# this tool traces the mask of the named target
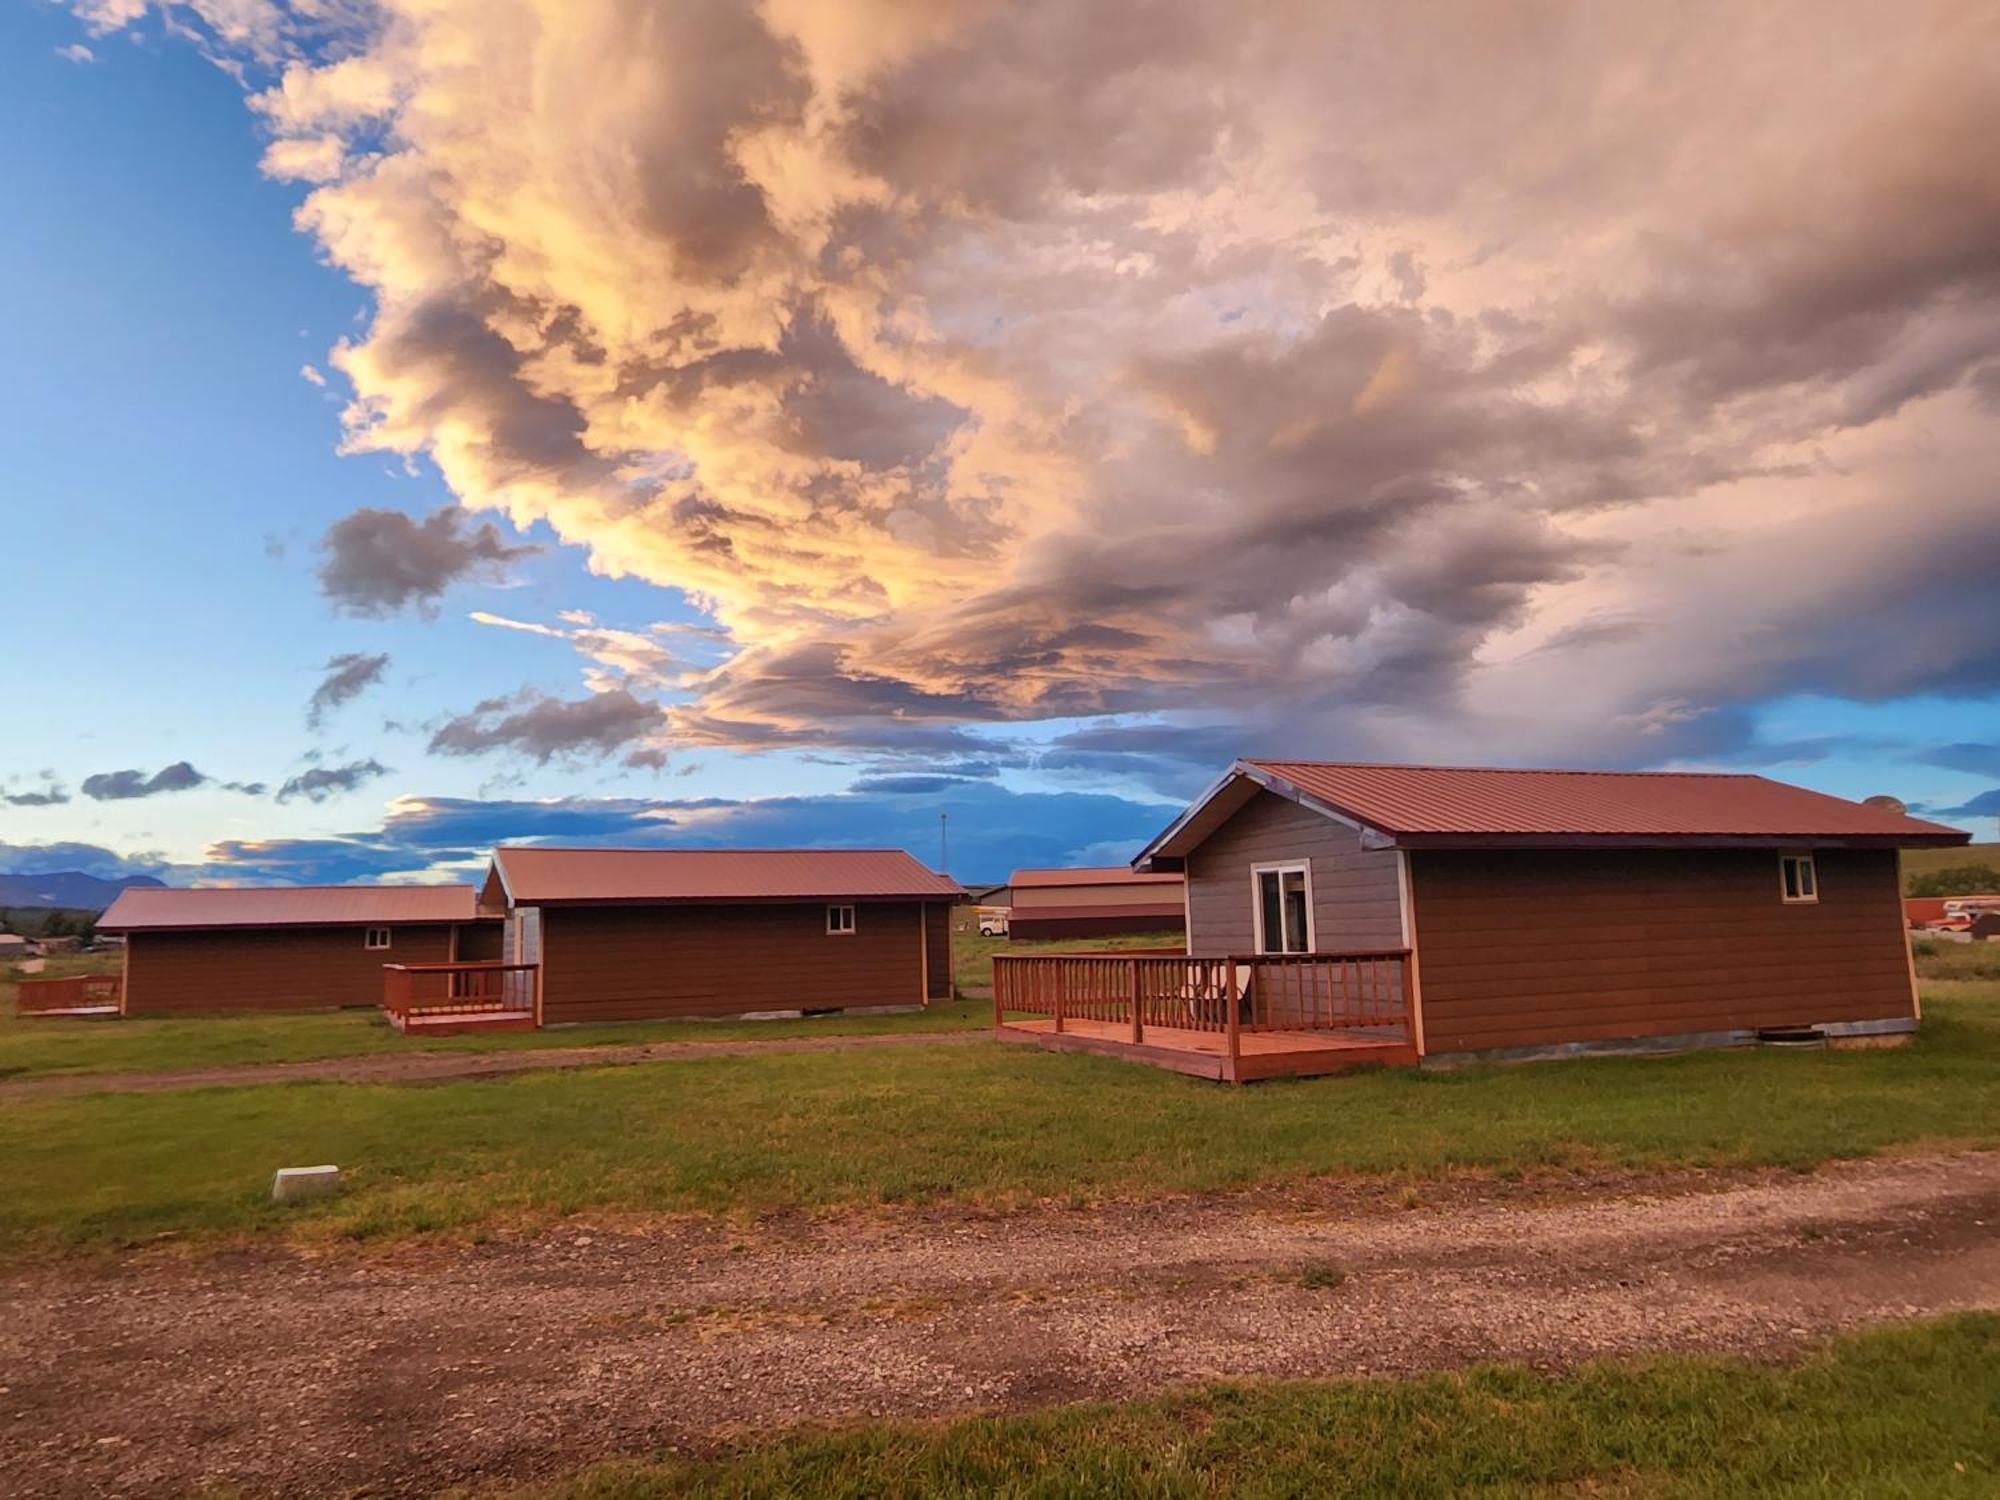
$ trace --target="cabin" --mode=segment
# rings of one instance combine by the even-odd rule
[[[507,962],[537,967],[540,1023],[737,1016],[746,1017],[915,1009],[952,993],[951,908],[965,893],[900,849],[637,849],[522,846],[497,849],[479,902],[482,913],[505,919]]]
[[[1179,873],[1141,873],[1121,867],[1016,869],[1010,878],[1011,906],[1006,930],[1011,940],[1032,940],[1134,933],[1169,933],[1178,937],[1185,929],[1184,884]]]
[[[126,1015],[152,1015],[229,1010],[292,1011],[382,1004],[385,965],[448,965],[499,959],[503,923],[477,911],[477,889],[470,885],[354,886],[235,888],[132,887],[122,891],[98,923],[99,930],[126,938],[120,1007]]]
[[[1807,1034],[1850,1045],[1892,1045],[1914,1031],[1920,1014],[1899,887],[1898,849],[1962,845],[1966,832],[1747,774],[1581,772],[1239,760],[1137,856],[1133,869],[1185,876],[1188,932],[1184,957],[1094,955],[996,958],[996,1031],[1055,1049],[1109,1052],[1228,1081],[1337,1071],[1361,1063],[1427,1063],[1739,1044]]]

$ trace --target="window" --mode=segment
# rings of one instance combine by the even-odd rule
[[[850,935],[854,933],[856,924],[855,907],[851,905],[829,905],[827,909],[827,933],[837,935]]]
[[[1297,864],[1252,867],[1255,902],[1256,948],[1259,953],[1302,953],[1312,951],[1312,921],[1309,866]]]
[[[391,947],[391,929],[387,927],[370,927],[365,930],[364,946],[368,950],[385,950]]]
[[[1781,890],[1783,901],[1788,904],[1816,903],[1818,896],[1813,855],[1809,854],[1784,854],[1780,856]]]

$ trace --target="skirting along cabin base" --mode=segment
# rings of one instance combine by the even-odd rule
[[[994,957],[995,1033],[1000,1039],[1033,1043],[1047,1050],[1096,1053],[1235,1084],[1276,1077],[1326,1075],[1365,1065],[1410,1066],[1420,1060],[1407,1018],[1407,951],[1386,950],[1368,953],[1206,958],[1108,953]]]

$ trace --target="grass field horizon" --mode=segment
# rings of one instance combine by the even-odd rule
[[[0,1111],[0,1255],[116,1250],[166,1235],[184,1243],[368,1241],[551,1225],[577,1213],[758,1215],[935,1203],[1006,1207],[1152,1198],[1334,1177],[1419,1181],[1462,1172],[1812,1165],[1894,1149],[2000,1147],[2000,984],[1941,980],[1926,986],[1926,1023],[1907,1048],[1806,1053],[1753,1049],[1472,1067],[1444,1073],[1399,1069],[1234,1090],[1119,1061],[989,1044],[702,1058],[640,1068],[592,1068],[414,1088],[344,1083],[292,1083],[20,1100]],[[342,1165],[347,1188],[326,1204],[284,1211],[267,1202],[276,1166],[326,1161]]]

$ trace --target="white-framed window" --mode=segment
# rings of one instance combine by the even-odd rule
[[[828,905],[827,910],[827,933],[834,935],[852,935],[856,929],[856,908],[852,905]]]
[[[1257,953],[1304,953],[1313,951],[1313,921],[1310,867],[1308,862],[1253,865],[1252,870],[1252,896]]]
[[[1781,896],[1785,904],[1801,904],[1816,903],[1818,899],[1816,872],[1813,855],[1809,853],[1786,853],[1779,855]]]
[[[364,936],[364,947],[368,950],[385,950],[391,947],[391,929],[387,927],[367,927]]]

